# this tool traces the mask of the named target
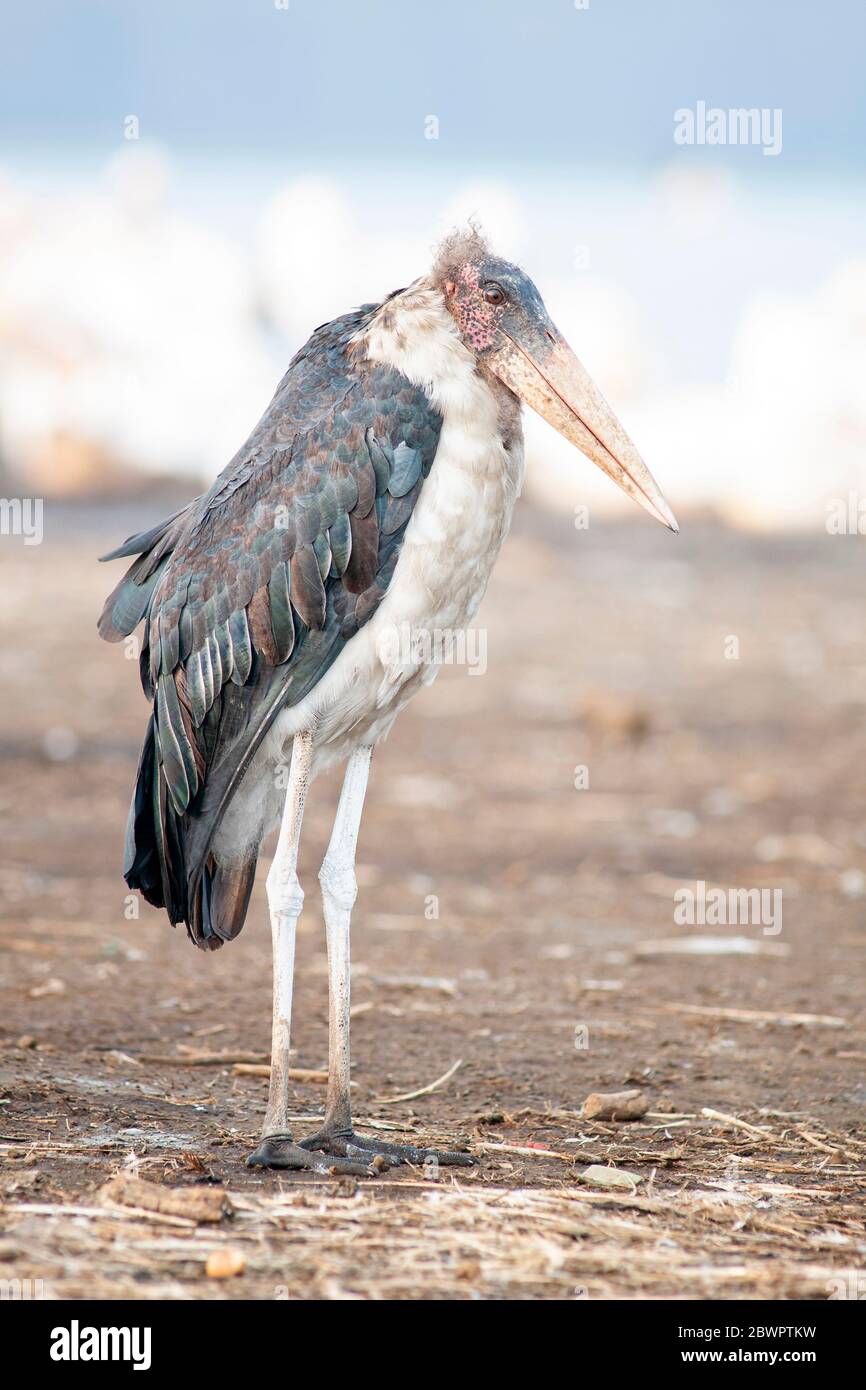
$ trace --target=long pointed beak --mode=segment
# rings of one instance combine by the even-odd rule
[[[675,517],[649,470],[621,425],[590,377],[561,334],[546,329],[538,341],[542,345],[531,353],[502,330],[503,345],[492,352],[488,359],[491,368],[508,387],[607,474],[625,492],[654,517],[675,532],[679,530]]]

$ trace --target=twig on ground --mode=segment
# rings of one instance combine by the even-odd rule
[[[456,1061],[443,1075],[427,1085],[418,1089],[392,1097],[374,1097],[375,1103],[383,1105],[389,1105],[409,1101],[431,1093],[441,1088],[452,1078],[462,1064],[462,1058]]]

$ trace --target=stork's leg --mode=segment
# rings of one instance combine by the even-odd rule
[[[290,1091],[289,1084],[290,1033],[296,926],[303,905],[304,895],[297,877],[298,847],[313,750],[312,732],[304,731],[296,735],[293,744],[288,786],[277,848],[267,879],[267,892],[271,921],[273,956],[273,1011],[272,1044],[269,1096],[260,1146],[246,1159],[249,1166],[303,1168],[364,1174],[369,1173],[369,1158],[362,1164],[339,1158],[327,1160],[320,1154],[314,1154],[295,1146],[288,1125]]]
[[[329,1076],[324,1130],[337,1134],[351,1131],[350,1092],[350,931],[351,913],[357,894],[355,867],[356,849],[373,748],[361,746],[354,751],[348,761],[331,839],[319,873],[325,922],[329,973]]]
[[[468,1154],[398,1145],[356,1135],[352,1129],[350,1096],[350,915],[357,895],[355,868],[356,847],[369,771],[372,748],[360,746],[349,757],[331,839],[319,875],[322,890],[329,968],[329,1077],[325,1118],[322,1130],[312,1138],[301,1141],[301,1147],[363,1161],[378,1158],[389,1164],[408,1162],[468,1165],[473,1161]]]

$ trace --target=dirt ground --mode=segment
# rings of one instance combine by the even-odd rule
[[[476,626],[487,634],[486,674],[448,667],[404,715],[375,760],[360,846],[360,893],[353,921],[353,1071],[357,1128],[471,1147],[478,1165],[455,1173],[401,1169],[361,1182],[245,1170],[263,1114],[267,1080],[235,1069],[268,1060],[271,954],[262,871],[243,937],[214,956],[201,954],[146,905],[135,920],[120,875],[122,832],[146,710],[134,663],[96,639],[94,620],[119,567],[97,567],[92,557],[161,514],[151,502],[103,509],[46,506],[44,545],[0,540],[0,987],[0,1278],[42,1280],[46,1297],[243,1298],[829,1298],[866,1294],[863,966],[866,877],[866,648],[862,542],[854,538],[748,539],[705,517],[674,538],[644,518],[580,531],[523,505]],[[329,777],[310,796],[300,866],[308,902],[299,933],[294,1031],[298,1067],[322,1069],[327,1059],[326,960],[316,878],[338,790]],[[783,918],[720,925],[676,922],[674,893],[698,883],[780,891]],[[588,1094],[639,1088],[650,1102],[643,1120],[599,1122],[580,1114]],[[296,1085],[296,1133],[312,1130],[322,1109],[322,1084]],[[623,1188],[594,1187],[581,1176],[592,1163],[633,1175]],[[242,1272],[221,1280],[205,1273],[214,1251]],[[676,953],[693,936],[723,938],[710,953]],[[388,1104],[448,1074],[431,1093]]]

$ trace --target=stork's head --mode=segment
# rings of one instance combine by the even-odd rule
[[[674,531],[679,530],[675,518],[643,460],[590,377],[552,321],[533,281],[518,267],[493,255],[481,235],[472,230],[451,235],[442,246],[433,271],[433,280],[443,296],[467,348],[519,398],[536,411],[650,513]]]

